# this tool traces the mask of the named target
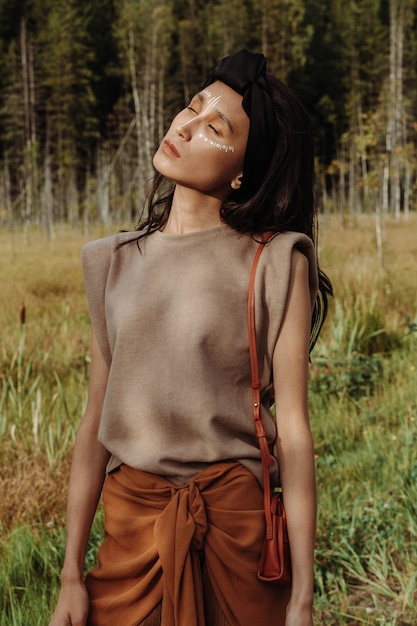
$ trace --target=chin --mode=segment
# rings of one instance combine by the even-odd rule
[[[154,169],[160,174],[168,179],[173,180],[172,175],[174,174],[172,165],[162,152],[162,155],[159,150],[155,154],[152,161]]]

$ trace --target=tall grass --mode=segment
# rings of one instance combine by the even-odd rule
[[[324,234],[323,254],[335,284],[336,295],[328,323],[313,355],[310,384],[310,411],[316,446],[319,511],[316,559],[316,611],[318,624],[378,624],[410,626],[417,623],[417,482],[417,417],[415,356],[417,347],[417,293],[415,287],[417,263],[417,245],[412,225],[389,224],[386,228],[384,267],[378,266],[371,224],[363,221],[342,231],[332,223]]]
[[[0,626],[46,626],[52,607],[56,602],[59,586],[59,579],[65,542],[65,533],[62,526],[56,527],[50,522],[44,525],[18,525],[11,529],[1,547],[0,588]],[[90,547],[86,559],[86,569],[91,568],[95,561],[96,547],[102,539],[103,518],[101,509],[92,528]]]
[[[416,590],[417,538],[417,427],[417,411],[415,397],[415,373],[412,366],[417,342],[391,355],[380,374],[380,380],[359,397],[340,391],[323,397],[317,392],[312,394],[312,417],[316,443],[319,498],[319,517],[316,562],[317,607],[326,606],[328,613],[334,620],[325,623],[362,623],[417,624]],[[387,619],[396,616],[396,620]]]
[[[336,293],[328,321],[312,356],[310,388],[310,414],[315,438],[319,508],[315,579],[316,583],[316,624],[330,626],[354,625],[411,626],[417,624],[417,406],[416,399],[417,299],[415,280],[417,265],[417,243],[414,235],[417,219],[408,224],[386,223],[383,267],[378,266],[372,221],[363,220],[340,227],[336,221],[327,223],[322,234],[322,265],[332,277]],[[4,304],[0,312],[3,331],[0,346],[0,533],[0,626],[45,626],[57,595],[64,546],[65,504],[70,455],[87,388],[89,323],[78,257],[84,237],[66,231],[49,244],[35,237],[25,245],[16,233],[13,240],[3,241],[5,252],[0,258],[0,275],[8,277],[3,286]],[[100,510],[92,533],[86,567],[92,564],[102,531],[102,515]],[[27,315],[22,319],[22,304]]]

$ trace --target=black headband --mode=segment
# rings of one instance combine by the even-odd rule
[[[242,50],[221,60],[219,64],[203,85],[203,89],[217,80],[224,83],[243,96],[242,105],[250,120],[249,134],[245,157],[242,184],[238,194],[243,200],[251,197],[258,189],[266,173],[275,148],[277,137],[277,124],[271,94],[266,75],[266,59],[263,54],[257,54]]]

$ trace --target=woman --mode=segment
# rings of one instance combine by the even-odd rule
[[[87,244],[82,255],[92,323],[92,354],[88,404],[77,434],[69,486],[67,543],[60,596],[50,626],[118,625],[235,626],[308,626],[312,625],[313,565],[316,506],[313,446],[307,411],[307,371],[313,308],[313,336],[322,321],[330,284],[317,269],[312,241],[315,212],[312,191],[313,161],[312,140],[304,110],[292,93],[280,82],[267,75],[264,55],[241,51],[223,60],[188,106],[177,115],[155,155],[156,176],[147,219],[138,231],[120,234]],[[259,581],[256,574],[264,533],[260,454],[251,417],[251,378],[246,318],[247,291],[250,269],[261,234],[276,233],[262,254],[256,280],[256,317],[263,419],[271,449],[275,446],[285,498],[294,579],[290,590]],[[99,564],[83,580],[83,564],[90,528],[106,475],[103,493],[107,534],[99,553]],[[173,184],[161,195],[160,187],[168,178]],[[276,425],[269,408],[275,394]],[[277,480],[278,466],[271,467],[271,480]]]

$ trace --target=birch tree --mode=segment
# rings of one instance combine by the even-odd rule
[[[305,2],[301,0],[257,0],[255,6],[259,7],[260,23],[258,27],[260,31],[261,52],[268,57],[270,64],[270,71],[277,74],[285,83],[292,71],[304,66],[306,61],[306,53],[311,41],[313,33],[313,25],[306,20]]]
[[[23,171],[25,205],[24,214],[26,224],[30,224],[38,195],[37,141],[36,134],[35,91],[34,64],[33,45],[32,39],[28,34],[25,17],[23,17],[20,26],[20,41],[21,79],[23,100],[24,134]]]
[[[57,184],[54,196],[58,211],[58,219],[65,220],[69,213],[70,220],[77,220],[79,216],[79,193],[83,185],[84,170],[83,161],[90,151],[98,131],[95,110],[96,103],[92,87],[92,78],[90,66],[92,55],[87,27],[88,15],[81,0],[53,0],[50,4],[50,11],[47,16],[46,25],[40,41],[42,46],[41,65],[44,76],[44,89],[45,123],[49,130],[50,150],[53,166],[57,173]]]
[[[407,123],[408,113],[404,93],[405,70],[404,63],[404,50],[405,40],[413,20],[413,8],[408,0],[391,0],[389,7],[389,23],[390,31],[389,54],[389,78],[386,101],[387,112],[386,137],[386,153],[383,174],[383,192],[382,197],[384,214],[390,211],[398,221],[402,206],[402,200],[408,204],[411,180],[411,169],[407,152]]]
[[[118,32],[122,61],[127,69],[125,80],[130,89],[136,136],[136,153],[134,173],[136,215],[140,214],[143,208],[148,184],[154,173],[152,163],[153,153],[164,131],[165,79],[172,50],[172,36],[174,24],[171,8],[163,2],[152,2],[148,0],[139,2],[125,2],[118,26]],[[132,186],[131,181],[125,180],[130,190]],[[127,142],[125,148],[130,148]]]
[[[97,218],[106,222],[135,219],[141,209],[152,172],[152,156],[173,115],[185,104],[220,58],[242,47],[267,54],[269,70],[289,84],[304,102],[311,118],[316,146],[320,206],[344,216],[350,212],[374,211],[380,226],[385,215],[404,216],[416,208],[417,62],[417,0],[221,0],[32,0],[25,2],[0,0],[0,221],[41,222],[53,235],[53,219],[88,222]]]

